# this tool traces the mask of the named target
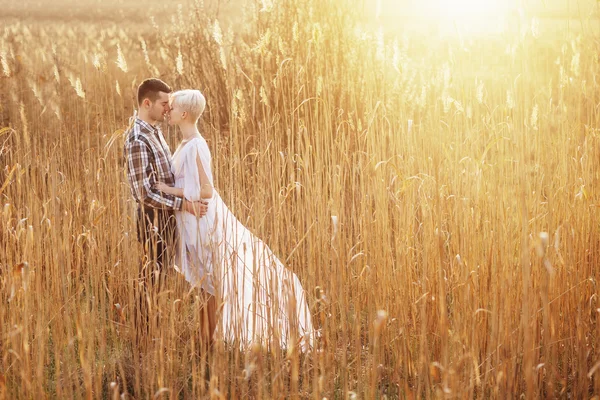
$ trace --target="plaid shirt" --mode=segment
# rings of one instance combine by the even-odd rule
[[[153,126],[136,117],[134,123],[128,131],[124,146],[124,153],[128,178],[132,194],[136,201],[143,206],[160,209],[181,210],[183,205],[183,199],[172,195],[163,193],[153,187],[159,181],[163,182],[170,186],[174,185],[175,179],[171,169],[171,154],[169,148],[162,135],[160,128]]]

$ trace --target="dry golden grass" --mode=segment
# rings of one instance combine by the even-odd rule
[[[598,335],[600,235],[597,217],[600,148],[599,131],[599,55],[598,42],[584,34],[535,36],[525,30],[490,38],[458,39],[407,35],[396,38],[367,29],[342,1],[292,0],[249,10],[246,23],[226,30],[200,8],[185,7],[157,27],[116,14],[112,23],[7,22],[0,31],[0,398],[117,398],[124,392],[135,398],[429,398],[586,397],[600,394]],[[133,111],[135,86],[148,76],[159,76],[176,88],[200,88],[209,101],[201,126],[213,152],[216,187],[237,215],[297,273],[308,293],[313,319],[323,334],[311,354],[256,348],[243,353],[218,341],[210,362],[211,382],[205,386],[203,354],[198,350],[197,298],[179,278],[170,280],[166,291],[153,299],[153,312],[162,319],[150,327],[145,350],[135,346],[134,291],[141,251],[135,237],[134,209],[123,171],[122,134]],[[172,148],[178,141],[177,133],[168,133]]]

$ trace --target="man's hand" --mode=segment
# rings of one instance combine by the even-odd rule
[[[187,212],[196,216],[197,217],[202,217],[207,214],[208,207],[208,203],[201,201],[191,202],[187,200],[184,200],[183,209],[183,211]]]

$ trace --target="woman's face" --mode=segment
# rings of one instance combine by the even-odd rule
[[[169,110],[168,115],[168,121],[169,125],[174,126],[172,125],[177,125],[182,122],[183,118],[182,119],[182,115],[184,112],[176,103],[176,102],[171,101]]]

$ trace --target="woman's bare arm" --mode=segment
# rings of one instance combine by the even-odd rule
[[[169,186],[162,182],[158,182],[155,186],[159,191],[176,196],[180,197],[184,197],[184,192],[183,188],[178,188]]]
[[[196,158],[196,162],[198,170],[200,181],[201,188],[200,195],[201,199],[208,199],[212,198],[213,194],[213,188],[204,169],[199,155],[197,154]]]
[[[212,198],[213,194],[213,188],[204,169],[201,161],[199,155],[196,155],[196,161],[200,182],[201,189],[200,194],[201,199],[208,199]],[[169,186],[162,182],[158,182],[155,186],[161,192],[181,197],[184,197],[184,189]]]

